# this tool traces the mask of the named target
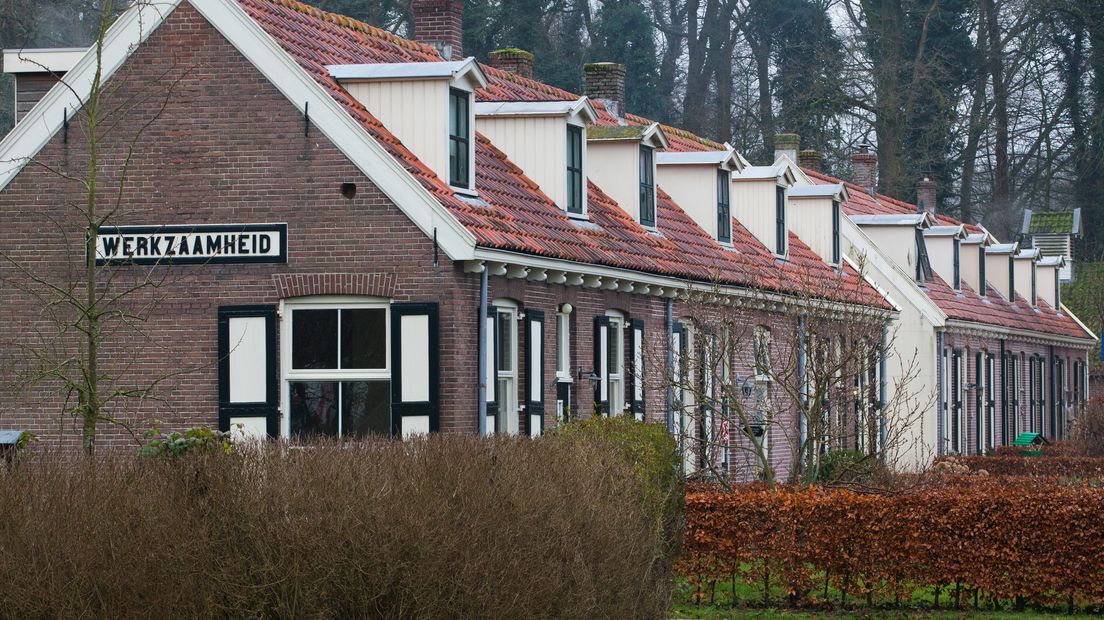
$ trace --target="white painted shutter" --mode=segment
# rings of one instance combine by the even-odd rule
[[[526,317],[526,385],[527,397],[526,401],[527,425],[528,434],[535,437],[542,434],[544,425],[545,401],[545,390],[544,379],[545,375],[544,352],[544,312],[536,310],[526,310]]]
[[[608,317],[604,316],[595,317],[594,354],[594,359],[595,372],[598,376],[598,380],[595,386],[595,400],[597,412],[603,415],[609,415],[609,397],[608,392],[609,384],[608,361],[609,349],[608,351],[610,322]]]
[[[437,303],[397,303],[391,305],[391,385],[392,435],[405,437],[439,431],[439,380],[440,376],[439,357],[438,308]]]
[[[644,353],[644,322],[640,319],[634,319],[629,322],[631,332],[629,357],[631,364],[629,398],[630,407],[635,419],[643,422],[645,418]]]
[[[269,305],[255,306],[227,306],[218,308],[219,429],[223,431],[236,430],[239,435],[250,437],[277,436],[279,423],[277,355],[276,346],[276,307]]]

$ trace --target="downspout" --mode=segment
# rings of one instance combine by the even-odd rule
[[[488,312],[488,266],[484,263],[481,273],[478,327],[477,331],[479,339],[478,346],[478,423],[480,436],[487,436],[487,405],[486,398],[488,381],[486,363],[488,353],[487,348],[487,338],[485,332],[487,323],[486,319]]]
[[[887,355],[886,355],[888,344],[888,322],[883,325],[881,343],[879,354],[879,404],[878,408],[879,412],[879,450],[883,455],[883,460],[885,457],[887,434],[885,410],[887,402]]]
[[[665,326],[667,337],[667,343],[665,356],[666,362],[667,377],[670,379],[674,377],[673,342],[673,299],[667,298],[665,306]],[[674,434],[675,430],[674,421],[674,387],[669,379],[667,382],[666,397],[667,404],[666,413],[667,428],[669,433]]]
[[[945,434],[944,419],[946,412],[944,406],[944,396],[946,388],[944,384],[944,377],[945,373],[944,364],[945,335],[941,330],[937,335],[936,351],[937,369],[937,455],[940,456],[944,455],[944,438]]]
[[[802,313],[798,318],[799,343],[798,356],[798,377],[800,389],[800,405],[798,422],[800,455],[799,462],[803,469],[807,462],[807,457],[808,448],[807,444],[808,424],[807,361],[806,340],[806,316]]]

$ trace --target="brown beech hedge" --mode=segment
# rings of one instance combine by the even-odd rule
[[[818,488],[780,489],[743,488],[735,492],[690,492],[686,499],[686,551],[679,570],[706,594],[714,583],[741,580],[760,587],[764,594],[785,592],[790,604],[806,604],[827,598],[846,604],[860,597],[868,604],[907,603],[918,588],[926,588],[936,595],[936,603],[946,606],[986,601],[1022,608],[1025,604],[1078,605],[1104,599],[1104,487],[1031,478],[948,478],[942,483],[892,495],[863,495],[848,491]]]

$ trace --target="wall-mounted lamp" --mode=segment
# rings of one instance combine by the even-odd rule
[[[558,311],[563,314],[570,314],[573,310],[573,306],[569,303],[563,303],[558,306]]]
[[[589,372],[589,374],[584,376],[584,372],[581,366],[577,368],[576,376],[580,380],[585,379],[593,383],[601,380],[601,377],[595,372],[593,370]]]

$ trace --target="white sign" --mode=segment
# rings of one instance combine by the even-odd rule
[[[101,227],[96,242],[96,261],[98,265],[123,264],[214,264],[237,263],[287,263],[287,224],[221,224],[216,225],[182,225]]]

